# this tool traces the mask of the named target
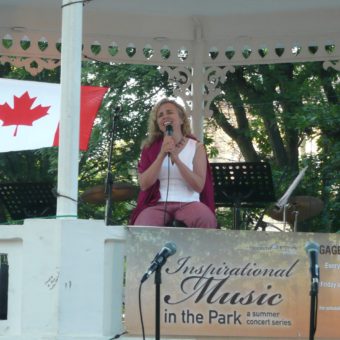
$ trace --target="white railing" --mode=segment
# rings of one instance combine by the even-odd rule
[[[122,320],[123,272],[125,237],[125,229],[121,226],[106,227],[103,221],[85,220],[55,220],[34,219],[25,221],[24,225],[0,226],[0,252],[7,255],[9,271],[7,320],[0,320],[0,335],[2,339],[109,339],[112,334],[122,333]]]

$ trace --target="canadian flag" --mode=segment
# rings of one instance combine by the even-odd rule
[[[60,84],[55,84],[39,82],[14,80],[10,79],[0,79],[0,152],[4,152],[36,149],[54,146],[58,146],[59,138],[60,102],[60,97],[61,89]],[[92,129],[94,120],[102,102],[104,96],[108,89],[107,87],[81,86],[80,136],[80,150],[86,150]]]

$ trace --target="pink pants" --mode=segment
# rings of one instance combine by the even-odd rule
[[[217,223],[216,218],[213,212],[204,204],[200,202],[168,202],[165,207],[165,202],[161,202],[153,206],[145,208],[136,218],[134,225],[147,226],[165,226],[171,224],[174,219],[184,223],[188,228],[217,228]],[[164,212],[166,207],[166,212]]]

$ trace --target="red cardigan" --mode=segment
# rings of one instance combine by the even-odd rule
[[[129,224],[133,225],[137,217],[141,211],[147,207],[152,206],[156,204],[160,198],[159,187],[160,183],[158,179],[151,187],[144,191],[140,191],[137,200],[137,206],[133,211],[130,218]],[[140,160],[138,164],[138,172],[143,173],[155,160],[160,151],[163,139],[164,138],[158,138],[152,145],[148,147],[144,147],[142,151]],[[212,211],[215,215],[215,206],[213,186],[212,175],[211,171],[210,166],[207,159],[207,171],[205,184],[203,189],[200,195],[200,201],[208,206]]]

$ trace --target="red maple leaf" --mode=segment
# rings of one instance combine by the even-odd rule
[[[40,105],[32,109],[32,106],[36,99],[29,96],[28,91],[27,91],[20,97],[14,96],[14,106],[12,109],[7,102],[4,104],[0,104],[0,118],[3,122],[2,126],[16,125],[14,136],[16,136],[18,127],[20,125],[32,126],[33,122],[43,117],[48,114],[49,106],[44,107]]]

